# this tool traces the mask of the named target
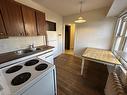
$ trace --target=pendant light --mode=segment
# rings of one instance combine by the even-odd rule
[[[80,1],[80,15],[77,19],[76,21],[75,19],[75,23],[83,23],[87,21],[82,17],[82,5],[83,1],[81,0]]]

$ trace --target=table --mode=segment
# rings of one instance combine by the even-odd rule
[[[114,67],[114,71],[116,67],[116,65],[120,65],[121,64],[111,51],[106,50],[102,49],[92,48],[87,48],[83,54],[82,57],[81,73],[82,76],[83,74],[84,65],[85,63],[84,64],[85,60],[95,61],[94,62],[105,64],[108,65],[113,65]]]

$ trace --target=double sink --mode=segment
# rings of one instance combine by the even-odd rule
[[[15,53],[18,55],[20,55],[28,53],[38,51],[43,49],[39,48],[35,48],[31,49],[27,48],[29,49],[24,49],[16,51]]]

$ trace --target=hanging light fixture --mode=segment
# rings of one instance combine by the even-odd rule
[[[80,15],[77,19],[76,21],[75,19],[75,23],[83,23],[87,21],[82,17],[82,5],[83,1],[81,0],[80,1]]]

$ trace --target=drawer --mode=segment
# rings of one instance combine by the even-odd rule
[[[38,56],[38,58],[39,58],[53,64],[54,63],[53,60],[53,51],[50,51],[46,53]]]
[[[38,58],[43,59],[43,58],[47,58],[48,56],[53,55],[53,51],[49,51],[45,53],[38,56]]]

